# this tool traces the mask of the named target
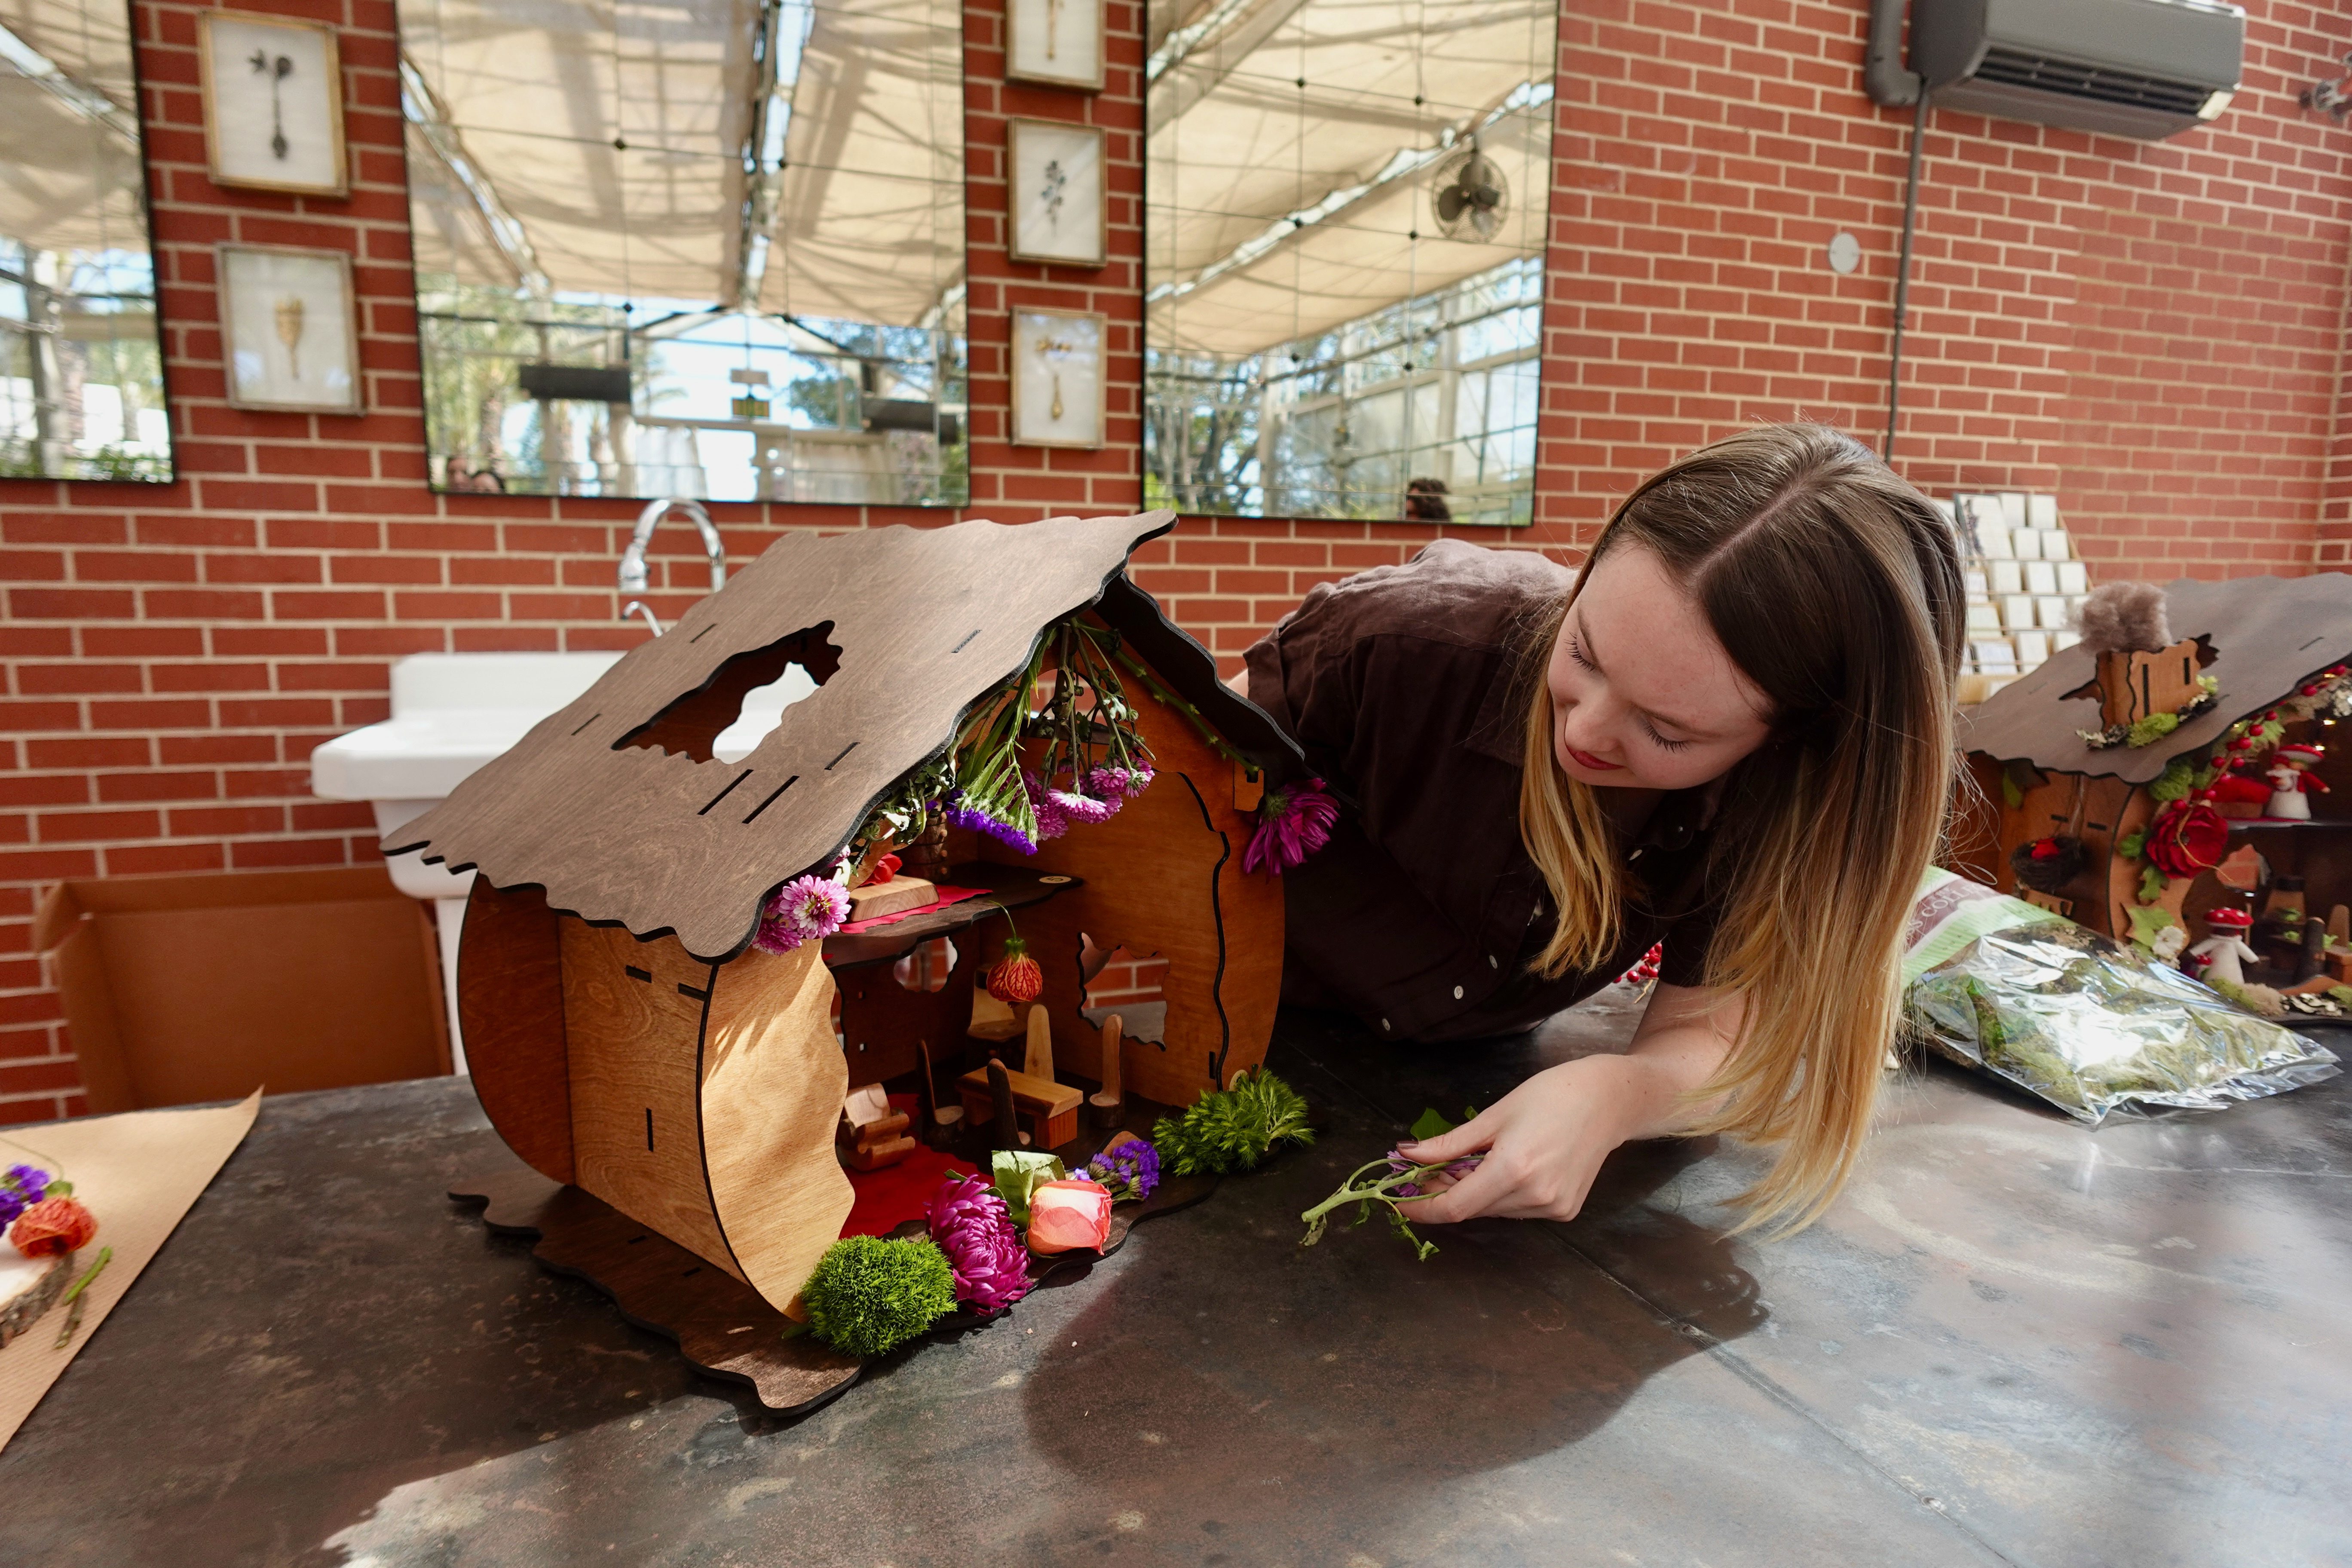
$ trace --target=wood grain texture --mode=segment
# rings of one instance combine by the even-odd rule
[[[2026,759],[2043,770],[2117,777],[2137,784],[2154,781],[2175,757],[2204,752],[2232,723],[2290,694],[2307,676],[2352,658],[2352,575],[2330,572],[2302,578],[2246,577],[2211,583],[2180,579],[2165,585],[2169,629],[2179,638],[2210,637],[2217,657],[2200,673],[2219,681],[2217,703],[2152,746],[2090,749],[2076,731],[2099,729],[2095,656],[2081,645],[2056,652],[2048,661],[1979,705],[1961,725],[1960,746],[2001,760]],[[2074,700],[2066,694],[2086,688],[2094,696]]]
[[[499,890],[485,878],[476,879],[469,898],[459,949],[458,1006],[473,1087],[491,1124],[520,1159],[551,1180],[568,1184],[576,1178],[567,1062],[560,921],[535,886]]]
[[[475,866],[499,886],[541,883],[551,906],[645,935],[674,931],[689,952],[718,962],[748,945],[762,900],[785,880],[838,852],[884,791],[949,742],[963,707],[1027,659],[1044,626],[1097,600],[1135,546],[1172,528],[1171,512],[1122,518],[1055,519],[1015,528],[974,521],[932,530],[897,526],[825,536],[793,530],[662,636],[639,645],[577,700],[536,726],[520,743],[464,781],[447,800],[383,839],[386,853],[415,847],[454,868]],[[841,666],[737,764],[625,743],[681,697],[712,683],[728,660],[827,621]]]
[[[815,943],[785,954],[751,952],[718,970],[704,1038],[699,1090],[703,1157],[710,1205],[740,1274],[778,1310],[789,1310],[824,1250],[838,1238],[855,1194],[835,1155],[835,1134],[849,1083],[830,1018],[835,988]]]
[[[1040,1005],[1050,1009],[1057,1070],[1100,1081],[1100,1036],[1082,1016],[1081,932],[1103,950],[1166,956],[1167,1024],[1161,1043],[1129,1042],[1121,1074],[1129,1095],[1181,1106],[1264,1060],[1279,993],[1284,936],[1283,894],[1278,878],[1243,874],[1239,864],[1255,819],[1233,808],[1233,763],[1210,748],[1191,724],[1129,677],[1125,689],[1158,763],[1156,782],[1105,823],[1077,826],[1040,847],[1037,868],[1076,875],[1084,885],[1020,915],[1020,927],[1045,976]],[[982,858],[1020,864],[1017,853],[989,841]]]
[[[564,1004],[576,1184],[739,1279],[743,1273],[716,1217],[706,1173],[700,1078],[706,997],[712,985],[713,967],[695,962],[673,938],[640,942],[617,927],[593,927],[568,915],[561,918]],[[831,1089],[827,1128],[841,1101],[842,1086]]]
[[[532,1172],[509,1168],[463,1181],[450,1190],[453,1200],[484,1205],[484,1220],[491,1229],[537,1237],[534,1256],[548,1268],[583,1279],[611,1297],[628,1321],[677,1342],[688,1363],[707,1374],[751,1385],[764,1408],[778,1414],[803,1414],[831,1400],[856,1380],[863,1363],[806,1335],[785,1339],[793,1324],[747,1284],[714,1268],[666,1237],[576,1187],[556,1184]]]
[[[911,991],[898,984],[889,966],[879,964],[838,973],[843,1051],[853,1085],[880,1082],[919,1073],[925,1048],[935,1062],[960,1058],[971,1007],[973,961],[971,952],[960,951],[958,963],[940,993]],[[974,944],[958,943],[961,950]]]

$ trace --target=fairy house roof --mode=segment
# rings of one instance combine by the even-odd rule
[[[763,900],[787,879],[832,861],[897,781],[949,747],[964,708],[1025,665],[1046,626],[1091,605],[1141,661],[1276,784],[1300,771],[1299,754],[1265,713],[1220,684],[1213,658],[1124,575],[1132,551],[1174,527],[1171,511],[1124,518],[1058,518],[1017,527],[976,521],[928,530],[900,525],[838,533],[789,532],[661,636],[636,647],[572,704],[540,723],[517,746],[468,778],[443,803],[383,839],[387,855],[415,848],[456,870],[474,867],[496,887],[540,884],[551,906],[646,937],[673,932],[697,958],[723,963],[749,944]],[[796,662],[818,682],[740,762],[716,761],[710,742],[735,717],[744,692],[773,681]]]
[[[2116,777],[2137,785],[2158,779],[2175,757],[2204,752],[2235,723],[2274,704],[2313,676],[2352,657],[2352,574],[2324,573],[2299,578],[2250,577],[2214,582],[2182,579],[2165,585],[2172,637],[2201,639],[2213,656],[2200,672],[2218,680],[2217,701],[2154,745],[2095,748],[2078,731],[2101,730],[2094,653],[2080,646],[2059,651],[2031,674],[2005,687],[1974,710],[1961,726],[1961,746],[2001,762],[2024,761],[2043,771]]]

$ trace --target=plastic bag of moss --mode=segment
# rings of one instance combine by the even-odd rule
[[[1905,1027],[1944,1055],[2013,1083],[2094,1126],[2112,1113],[2156,1106],[2219,1109],[2228,1102],[2267,1097],[2331,1077],[2339,1070],[2333,1052],[2272,1022],[2249,1015],[2162,962],[2045,910],[1941,869],[1930,868],[1916,904],[1905,962]]]

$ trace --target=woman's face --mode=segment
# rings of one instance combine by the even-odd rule
[[[1588,785],[1669,789],[1691,788],[1718,777],[1762,744],[1769,733],[1769,700],[1729,658],[1698,605],[1648,549],[1626,544],[1614,549],[1593,568],[1565,618],[1549,662],[1548,679],[1554,713],[1554,752],[1562,770]]]

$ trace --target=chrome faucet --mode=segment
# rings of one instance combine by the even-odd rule
[[[696,527],[707,550],[713,592],[723,585],[726,575],[725,553],[720,535],[702,505],[695,500],[677,498],[654,500],[641,513],[619,564],[616,591],[624,595],[646,593],[650,580],[645,554],[656,528],[673,510],[684,512]],[[663,630],[650,608],[634,598],[623,605],[619,618],[627,619],[634,614],[642,615],[656,637]]]

